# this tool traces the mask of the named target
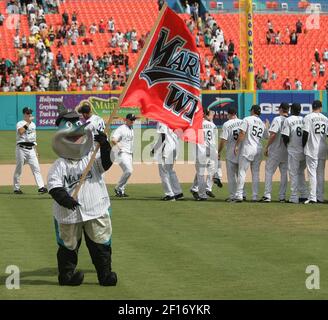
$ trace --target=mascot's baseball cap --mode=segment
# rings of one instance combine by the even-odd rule
[[[253,105],[250,110],[251,111],[253,111],[256,115],[260,115],[261,113],[261,107],[258,105]]]
[[[31,108],[27,107],[25,107],[25,109],[24,107],[22,111],[23,113],[24,114],[32,114],[32,112],[33,112]]]
[[[56,126],[60,126],[59,125],[62,119],[68,119],[66,120],[74,119],[78,119],[80,118],[78,113],[75,111],[71,111],[67,110],[62,104],[58,105],[58,113],[59,113],[55,123],[56,123]]]
[[[135,115],[130,113],[126,115],[126,119],[131,121],[135,121],[137,119]]]

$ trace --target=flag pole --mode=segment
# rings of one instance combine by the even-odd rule
[[[108,131],[113,120],[117,116],[117,112],[124,97],[132,81],[140,66],[146,52],[154,35],[159,24],[167,8],[167,4],[166,1],[160,11],[155,23],[149,35],[138,59],[137,64],[133,71],[129,77],[127,82],[123,89],[122,93],[120,95],[118,102],[114,108],[106,124],[105,131]],[[76,200],[79,192],[82,186],[86,179],[88,173],[91,169],[93,165],[96,158],[97,153],[99,150],[100,146],[98,143],[90,159],[88,164],[83,173],[76,187],[73,192],[73,198]]]

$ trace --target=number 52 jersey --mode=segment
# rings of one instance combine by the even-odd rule
[[[249,116],[243,119],[240,129],[245,132],[245,138],[242,144],[241,149],[239,155],[244,157],[250,161],[253,161],[255,156],[258,152],[258,150],[261,146],[261,140],[265,132],[265,128],[264,124],[260,118],[254,115],[253,116]]]
[[[326,141],[328,130],[328,118],[323,115],[324,114],[312,112],[304,117],[304,122],[303,131],[308,132],[308,140],[304,148],[304,154],[314,159],[326,159],[327,151]]]

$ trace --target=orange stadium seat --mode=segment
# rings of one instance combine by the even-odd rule
[[[290,31],[296,29],[295,24],[300,19],[305,28],[307,16],[300,14],[288,14],[284,13],[279,15],[275,14],[254,14],[254,41],[255,71],[262,71],[265,64],[269,69],[270,73],[274,70],[279,78],[275,81],[270,81],[262,86],[266,89],[281,89],[283,82],[287,76],[293,81],[296,77],[302,81],[304,89],[311,89],[313,81],[317,81],[320,89],[324,88],[326,76],[313,78],[310,72],[311,64],[314,60],[314,52],[316,47],[321,54],[328,45],[328,16],[320,15],[320,29],[309,30],[298,35],[298,45],[289,45],[289,37],[286,31],[287,26]],[[158,12],[157,0],[126,0],[122,1],[110,0],[88,0],[87,5],[85,0],[67,0],[59,6],[59,14],[46,14],[47,24],[55,27],[61,24],[62,19],[61,14],[66,10],[70,17],[75,10],[78,21],[82,21],[88,28],[94,22],[98,24],[102,18],[106,24],[110,17],[114,17],[116,29],[125,32],[135,27],[139,36],[150,31],[156,19]],[[81,37],[76,46],[68,45],[57,48],[53,45],[52,49],[55,55],[60,49],[66,60],[73,51],[76,55],[91,52],[96,57],[113,50],[108,44],[110,33],[92,35],[93,45],[82,45]],[[240,21],[238,13],[217,13],[212,15],[224,32],[224,36],[227,41],[231,39],[234,43],[236,53],[240,56]],[[13,38],[15,34],[15,29],[5,29],[0,26],[0,58],[8,57],[12,59],[17,59],[17,51],[13,47]],[[274,31],[281,31],[281,40],[286,44],[278,45],[267,45],[266,41],[267,23],[268,19],[272,22]],[[20,35],[29,35],[28,18],[22,14]],[[210,49],[205,47],[202,36],[199,49],[203,62],[206,56],[212,57]],[[134,67],[138,58],[138,54],[129,53],[130,66]],[[270,5],[270,9],[275,9],[279,6],[277,1],[268,1],[266,5]],[[0,0],[0,12],[5,12],[5,2]],[[310,4],[307,2],[300,2],[299,7],[305,8]],[[182,19],[190,19],[189,15],[181,14]],[[239,8],[239,2],[234,0],[234,6]],[[32,50],[32,60],[34,55]]]

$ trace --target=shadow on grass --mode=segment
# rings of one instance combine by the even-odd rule
[[[44,285],[54,285],[58,286],[57,275],[58,277],[58,269],[56,268],[41,268],[43,269],[39,269],[30,271],[21,272],[20,275],[20,281],[21,285],[33,285],[37,286]],[[39,278],[44,277],[50,277],[54,279],[54,281],[47,280],[43,279],[26,279],[30,277],[35,277]],[[0,283],[5,284],[6,280],[9,275],[5,276],[0,277]],[[83,270],[84,273],[96,273],[96,271],[91,269],[87,269],[89,270]],[[93,285],[98,284],[96,277],[95,278],[95,282],[93,283],[83,283],[83,285]]]

